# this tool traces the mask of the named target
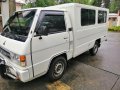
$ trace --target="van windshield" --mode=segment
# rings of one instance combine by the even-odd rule
[[[1,35],[6,37],[9,38],[20,41],[25,42],[27,38],[29,32],[34,18],[36,10],[24,10],[26,11],[21,11],[15,12],[13,16],[11,16],[4,27],[4,29],[2,33],[1,34]]]

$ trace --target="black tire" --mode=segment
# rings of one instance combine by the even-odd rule
[[[92,56],[96,55],[98,51],[99,45],[100,44],[96,41],[93,48],[92,47],[89,51]]]
[[[66,59],[62,56],[60,56],[56,58],[52,61],[47,75],[48,75],[50,81],[55,81],[61,78],[63,75],[66,69],[67,64]]]
[[[2,78],[6,79],[8,76],[4,74],[6,71],[6,66],[5,65],[1,65],[0,68],[0,74]]]

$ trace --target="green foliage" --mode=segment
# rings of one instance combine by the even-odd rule
[[[100,8],[101,4],[101,1],[103,0],[95,0],[93,4],[95,6],[99,6]]]
[[[55,0],[36,0],[36,5],[34,6],[39,7],[44,7],[48,6],[55,5]]]
[[[114,0],[110,3],[109,10],[110,8],[110,12],[115,12],[117,8],[116,3],[116,1]]]
[[[22,8],[31,8],[32,6],[32,4],[26,4],[28,5],[23,5]]]
[[[55,2],[58,0],[36,0],[35,7],[43,7],[50,6],[58,4],[58,3]],[[75,3],[79,3],[84,4],[91,5],[96,1],[94,0],[63,0],[64,2],[62,3],[73,3],[71,2]],[[29,8],[33,7],[32,4],[26,4],[28,5],[24,5],[23,8]]]
[[[119,9],[120,11],[120,0],[112,0],[109,6],[110,13],[111,12],[116,12],[116,14]]]
[[[36,7],[44,7],[51,6],[56,4],[55,0],[36,0],[36,3],[31,4],[33,3],[31,3],[23,6],[23,8],[27,8]]]
[[[22,6],[24,7],[22,8],[30,8],[34,6],[37,7],[43,7],[50,6],[58,4],[57,1],[58,0],[36,0],[36,1],[35,5],[30,4]],[[92,5],[100,7],[101,5],[102,0],[61,0],[63,4],[64,3],[79,3],[83,4]],[[120,10],[120,0],[103,0],[104,3],[105,1],[105,7],[110,9],[110,12],[118,12],[116,11]],[[59,4],[61,4],[60,2]]]
[[[80,0],[80,3],[84,4],[91,5],[93,4],[95,0]]]
[[[111,31],[115,31],[120,32],[120,26],[114,26],[112,27],[111,27],[107,30]]]
[[[93,4],[95,0],[64,0],[65,3],[71,3],[71,2],[84,4],[91,5]]]

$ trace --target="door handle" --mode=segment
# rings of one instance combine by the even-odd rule
[[[68,37],[64,37],[64,39],[68,39]]]

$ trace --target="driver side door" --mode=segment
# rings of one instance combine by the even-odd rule
[[[48,70],[51,59],[51,58],[60,53],[67,51],[69,51],[69,33],[70,32],[66,31],[66,27],[64,13],[63,11],[42,11],[40,14],[40,15],[37,26],[36,27],[36,35],[33,37],[32,42],[32,57],[33,61],[34,73],[35,76],[41,74],[45,74],[47,71]]]

